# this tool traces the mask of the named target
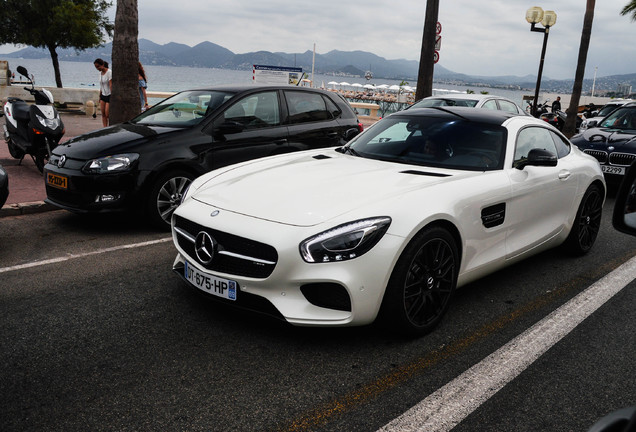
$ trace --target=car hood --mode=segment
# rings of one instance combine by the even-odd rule
[[[584,144],[588,148],[595,148],[604,149],[610,146],[614,146],[617,150],[625,146],[632,147],[636,146],[636,133],[633,131],[627,131],[610,128],[591,128],[571,140],[576,144]]]
[[[141,143],[156,139],[160,136],[183,129],[172,128],[160,126],[139,125],[128,123],[124,123],[101,129],[78,136],[57,146],[52,153],[56,155],[64,155],[77,159],[87,159],[112,154],[134,151],[135,147]]]
[[[305,152],[263,159],[212,172],[202,177],[192,185],[197,188],[191,198],[213,207],[280,223],[301,226],[312,226],[329,220],[356,209],[391,199],[397,200],[412,191],[447,181],[480,174],[471,172],[453,171],[387,162],[340,154],[333,150],[327,152],[323,151]],[[367,216],[384,216],[373,214]]]

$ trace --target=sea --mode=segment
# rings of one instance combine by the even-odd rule
[[[253,82],[253,74],[251,70],[236,70],[179,66],[144,65],[148,80],[148,90],[160,92],[175,92],[190,89],[207,87],[226,84],[249,84]],[[60,61],[60,69],[63,88],[90,88],[99,85],[99,73],[91,62],[85,62]],[[36,86],[49,87],[55,87],[55,80],[51,59],[38,59],[4,58],[0,55],[0,60],[7,60],[11,71],[15,72],[18,65],[24,66],[34,78]],[[453,91],[465,92],[470,90],[476,93],[486,92],[490,94],[509,98],[525,108],[522,97],[533,92],[518,90],[437,83],[433,83],[434,94],[442,94]],[[368,81],[363,77],[339,76],[314,74],[314,87],[335,88],[341,89],[340,85],[328,84],[332,82],[339,82],[380,85],[400,85],[402,80],[379,79],[373,78]],[[415,86],[416,82],[409,82],[409,86]],[[351,90],[352,86],[343,88]],[[310,74],[312,71],[303,71]]]

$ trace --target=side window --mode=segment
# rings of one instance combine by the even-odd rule
[[[338,107],[330,98],[325,96],[325,100],[327,108],[327,110],[331,113],[333,118],[338,118],[342,112]]]
[[[551,131],[550,131],[556,147],[558,159],[567,156],[571,150],[570,143],[565,139],[559,135]]]
[[[499,105],[501,110],[507,112],[517,114],[519,113],[517,107],[514,103],[504,100],[499,100]]]
[[[530,151],[534,149],[543,149],[549,151],[555,155],[557,155],[555,144],[549,130],[539,127],[528,127],[520,131],[517,137],[513,166],[514,167],[518,166],[520,162],[526,160]]]
[[[484,103],[483,108],[494,110],[498,110],[497,104],[495,100],[488,100],[488,101]]]
[[[250,95],[239,100],[224,112],[224,120],[237,122],[243,125],[247,129],[253,129],[279,125],[280,119],[278,97],[276,91],[269,91]]]
[[[285,91],[289,116],[289,122],[293,124],[328,120],[332,118],[331,114],[327,109],[326,103],[321,94],[308,92],[294,91]]]

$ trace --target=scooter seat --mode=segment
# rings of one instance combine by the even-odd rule
[[[25,120],[30,120],[30,106],[26,103],[22,101],[16,101],[13,105],[13,114],[14,118],[18,121]]]

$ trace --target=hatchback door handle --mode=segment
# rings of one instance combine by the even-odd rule
[[[278,140],[274,140],[273,143],[277,145],[283,145],[288,143],[287,139],[280,139]]]

